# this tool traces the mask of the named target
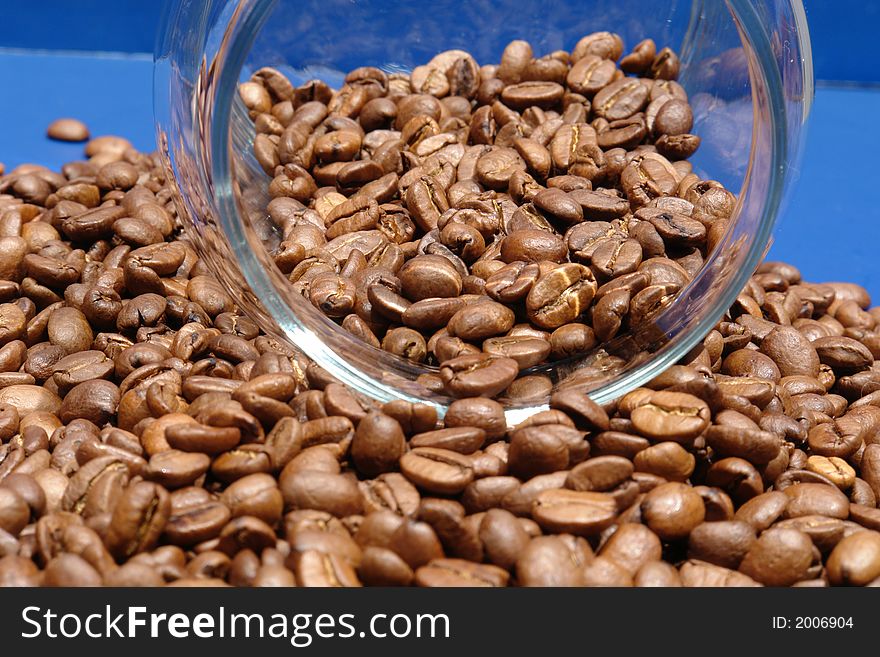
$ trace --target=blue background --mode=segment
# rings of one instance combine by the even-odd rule
[[[162,0],[0,0],[0,127],[0,160],[8,169],[23,162],[35,162],[58,168],[65,161],[82,158],[82,145],[53,142],[45,138],[45,126],[62,114],[83,119],[95,134],[122,134],[143,150],[153,149],[155,144],[152,114],[152,49],[161,20]],[[807,136],[800,178],[778,225],[770,257],[791,262],[800,268],[806,279],[816,281],[848,280],[864,284],[876,299],[880,301],[880,273],[876,256],[880,231],[880,205],[866,201],[880,187],[880,173],[864,154],[880,148],[880,70],[876,45],[880,28],[880,0],[805,0],[812,41],[817,93]]]

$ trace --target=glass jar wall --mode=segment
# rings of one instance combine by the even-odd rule
[[[339,90],[348,70],[369,65],[390,73],[410,71],[443,50],[467,50],[480,64],[498,62],[506,44],[513,39],[528,40],[537,56],[570,49],[586,34],[607,29],[619,34],[628,48],[647,37],[678,52],[682,66],[678,78],[694,111],[693,129],[703,142],[690,161],[699,177],[717,181],[737,195],[736,207],[696,275],[654,317],[589,352],[536,366],[524,373],[546,376],[556,385],[580,385],[597,401],[607,401],[641,385],[689,352],[724,314],[762,257],[794,171],[813,92],[809,40],[801,0],[745,0],[538,2],[519,0],[435,1],[327,0],[173,0],[168,4],[164,36],[157,50],[154,93],[160,147],[180,191],[179,208],[189,225],[189,237],[240,307],[271,334],[284,337],[333,376],[360,393],[379,400],[406,399],[434,404],[441,413],[451,399],[436,382],[436,367],[410,361],[360,341],[320,312],[292,286],[271,257],[282,237],[267,211],[269,177],[254,155],[255,127],[237,91],[240,84],[265,65],[279,69],[295,87],[317,78]],[[543,399],[513,400],[502,395],[511,422],[545,406]]]

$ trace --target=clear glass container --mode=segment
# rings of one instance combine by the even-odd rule
[[[703,268],[646,329],[626,334],[592,353],[538,368],[558,384],[574,375],[595,400],[605,403],[646,382],[690,351],[721,318],[764,255],[787,188],[796,174],[800,146],[813,95],[812,62],[804,9],[800,0],[669,0],[662,2],[627,0],[477,0],[473,2],[397,0],[169,0],[155,64],[154,95],[159,147],[179,189],[179,211],[189,225],[189,237],[240,307],[272,335],[285,337],[299,350],[353,390],[381,401],[404,399],[434,404],[441,414],[452,399],[423,385],[420,376],[432,370],[358,341],[295,293],[268,253],[280,238],[265,213],[268,178],[252,154],[254,129],[236,89],[260,67],[273,66],[284,72],[295,86],[317,78],[338,89],[347,71],[359,66],[377,66],[386,71],[410,71],[444,49],[466,49],[481,63],[498,62],[504,46],[513,38],[530,41],[536,56],[571,47],[584,35],[605,29],[619,34],[628,48],[646,37],[676,50],[682,62],[678,81],[687,92],[694,111],[694,133],[702,138],[702,146],[690,160],[700,176],[718,181],[737,194],[738,204],[720,243],[705,259]],[[511,423],[544,406],[542,401],[523,403],[504,399]]]

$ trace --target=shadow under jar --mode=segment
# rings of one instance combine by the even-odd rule
[[[224,0],[200,3],[171,0],[156,57],[155,100],[159,146],[180,193],[179,204],[193,243],[241,308],[271,334],[282,336],[350,389],[381,401],[403,399],[433,404],[441,415],[455,396],[496,395],[513,424],[545,406],[549,389],[575,385],[603,404],[642,384],[687,354],[721,318],[762,258],[795,166],[814,88],[804,8],[799,0],[666,2],[431,2]]]

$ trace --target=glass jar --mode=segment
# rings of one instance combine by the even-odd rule
[[[516,0],[479,0],[467,3],[443,0],[173,0],[167,4],[164,34],[156,53],[154,94],[159,147],[179,190],[179,211],[189,226],[189,238],[240,307],[271,335],[286,337],[295,347],[351,389],[378,400],[406,399],[435,405],[441,415],[451,398],[430,384],[432,370],[363,343],[323,315],[295,291],[269,255],[278,233],[265,211],[268,177],[253,156],[254,128],[236,88],[264,65],[279,68],[295,86],[317,78],[338,89],[346,72],[358,66],[376,66],[388,71],[409,71],[443,50],[458,48],[469,51],[480,63],[499,61],[502,49],[513,38],[530,41],[536,56],[571,47],[584,35],[601,30],[614,31],[630,47],[647,36],[678,51],[682,67],[678,78],[694,110],[694,132],[703,144],[691,160],[695,171],[737,193],[738,202],[724,234],[690,283],[643,330],[631,331],[589,354],[535,368],[558,385],[575,379],[601,404],[643,384],[688,353],[723,316],[766,252],[785,193],[797,169],[800,146],[813,95],[810,43],[801,0],[671,0],[661,3],[631,0],[594,0],[579,2]],[[543,399],[525,402],[504,399],[511,423],[545,406]]]

